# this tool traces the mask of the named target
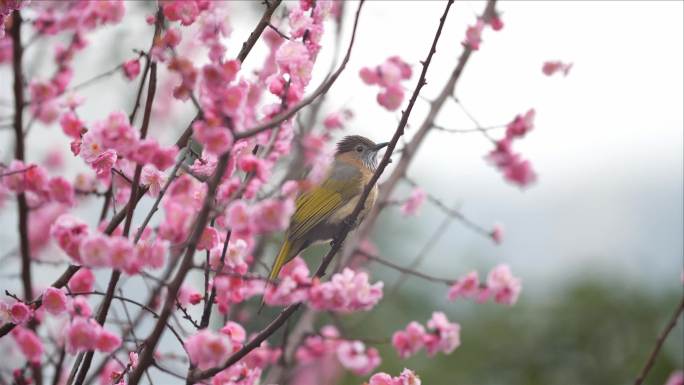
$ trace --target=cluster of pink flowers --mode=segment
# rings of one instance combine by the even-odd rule
[[[56,219],[49,232],[64,252],[76,262],[91,267],[108,267],[122,270],[129,274],[136,274],[144,267],[157,268],[163,266],[169,243],[160,239],[152,239],[149,231],[143,233],[140,241],[134,245],[131,240],[120,235],[108,236],[98,232],[91,234],[85,223],[70,215],[65,214]]]
[[[462,43],[465,46],[473,50],[478,50],[482,41],[482,37],[481,36],[483,31],[486,26],[490,26],[495,31],[500,31],[503,27],[503,23],[499,16],[497,14],[483,18],[478,18],[474,25],[470,25],[466,30],[465,38]]]
[[[398,331],[393,334],[392,341],[393,346],[401,358],[407,358],[416,353],[423,348],[426,349],[428,356],[432,356],[439,352],[449,354],[460,345],[460,325],[457,323],[450,323],[445,314],[441,312],[434,312],[431,319],[427,323],[427,329],[417,322],[413,321],[403,330]]]
[[[366,385],[421,385],[421,381],[419,377],[412,371],[408,369],[404,369],[399,376],[395,377],[383,372],[375,374],[370,378]]]
[[[542,67],[542,71],[545,75],[550,76],[554,75],[556,73],[561,73],[565,76],[568,75],[574,63],[565,63],[561,61],[545,61]]]
[[[319,364],[323,361],[328,359],[333,358],[346,369],[357,375],[367,375],[380,365],[381,361],[378,350],[375,348],[366,346],[362,341],[354,340],[346,340],[341,337],[339,331],[333,326],[327,325],[322,328],[318,334],[308,336],[297,350],[295,354],[298,364],[304,367]]]
[[[379,302],[383,295],[383,282],[377,282],[371,285],[368,280],[368,274],[364,272],[357,272],[349,268],[345,268],[342,272],[333,275],[329,281],[325,282],[314,281],[309,293],[309,305],[316,310],[326,310],[340,312],[344,312],[367,311],[371,309]]]
[[[449,300],[453,301],[460,297],[472,299],[480,303],[486,302],[487,300],[492,299],[497,303],[509,305],[514,305],[517,301],[522,289],[521,280],[512,274],[508,265],[500,264],[493,268],[489,273],[487,277],[486,283],[480,283],[478,273],[475,271],[470,272],[455,282],[450,288],[447,295]]]
[[[505,136],[496,142],[496,147],[487,156],[487,160],[499,169],[503,174],[506,180],[521,187],[526,187],[533,183],[537,177],[530,162],[522,158],[520,154],[513,152],[512,147],[514,140],[522,138],[533,129],[534,125],[535,109],[530,109],[523,115],[518,115],[508,124]]]
[[[401,209],[402,214],[406,216],[416,215],[427,197],[427,193],[423,189],[419,187],[415,187],[406,201],[402,204]]]
[[[376,84],[381,88],[377,96],[377,102],[390,111],[395,111],[400,107],[404,97],[404,90],[401,84],[401,81],[410,79],[412,74],[411,66],[397,56],[392,56],[383,63],[374,68],[364,67],[360,70],[360,75],[365,84],[372,85]]]
[[[25,193],[29,207],[36,208],[50,202],[55,202],[67,206],[72,206],[75,202],[75,193],[73,185],[63,177],[49,177],[46,170],[42,166],[35,164],[28,164],[16,159],[11,161],[8,167],[0,166],[0,187],[17,194]]]

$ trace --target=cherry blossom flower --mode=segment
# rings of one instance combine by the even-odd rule
[[[97,268],[100,267],[108,267],[112,265],[111,248],[111,243],[109,237],[99,233],[94,234],[89,236],[82,240],[79,249],[79,253],[82,257],[82,262],[88,266]]]
[[[68,283],[68,286],[71,291],[75,293],[84,293],[91,292],[93,288],[95,279],[94,275],[90,269],[81,267],[71,278]]]
[[[414,354],[424,347],[425,331],[424,327],[417,322],[413,321],[406,326],[405,330],[401,330],[394,333],[392,337],[392,345],[398,353],[400,357],[405,359]]]
[[[125,76],[128,80],[133,80],[139,75],[141,67],[140,64],[140,60],[136,58],[137,59],[132,59],[123,63],[122,65],[122,69]]]
[[[75,317],[71,323],[67,328],[65,332],[66,344],[66,348],[70,355],[83,351],[94,350],[96,346],[97,338],[100,332],[101,327],[95,320],[82,317]]]
[[[86,224],[80,220],[68,214],[64,214],[57,219],[50,229],[50,236],[55,239],[60,247],[64,251],[77,262],[81,262],[79,250],[81,241],[88,235],[88,228]]]
[[[462,43],[463,45],[472,49],[473,50],[478,50],[482,41],[481,36],[482,32],[484,28],[485,24],[483,20],[478,18],[475,24],[467,27],[466,34],[464,41]]]
[[[148,192],[150,196],[154,197],[158,196],[163,186],[166,182],[166,177],[155,167],[151,165],[145,165],[142,169],[141,176],[140,180],[142,184],[148,186],[149,188]]]
[[[507,124],[506,137],[510,139],[513,138],[519,138],[523,137],[534,128],[535,109],[530,109],[523,115],[517,115],[511,123]]]
[[[368,385],[421,385],[421,381],[419,377],[412,371],[408,369],[404,369],[399,376],[395,377],[383,372],[374,374],[369,380]]]
[[[32,315],[32,311],[27,305],[22,302],[18,301],[14,303],[9,307],[9,313],[11,321],[15,324],[22,324],[26,322],[30,319]]]
[[[62,177],[54,177],[49,180],[47,188],[48,186],[50,197],[52,200],[71,206],[75,203],[75,194],[73,186],[66,179]]]
[[[53,315],[59,315],[67,310],[67,299],[66,295],[63,290],[56,288],[52,287],[48,287],[44,292],[42,298],[42,307],[49,313]]]
[[[491,236],[493,241],[498,244],[502,244],[501,243],[503,239],[503,226],[500,224],[495,224],[491,232]]]
[[[374,307],[382,297],[383,282],[378,282],[370,286],[368,280],[368,274],[364,272],[356,272],[346,267],[342,272],[333,275],[330,281],[321,283],[316,281],[311,288],[309,294],[309,305],[316,310],[329,310],[341,312],[366,311]]]
[[[671,373],[666,382],[665,385],[684,385],[684,371],[680,370]]]
[[[254,207],[254,223],[256,230],[261,233],[280,231],[286,229],[289,223],[289,220],[295,208],[294,203],[292,199],[267,199],[262,201]]]
[[[115,334],[102,328],[97,336],[97,339],[95,343],[95,348],[99,351],[107,353],[111,353],[121,345],[121,338]]]
[[[480,288],[479,277],[476,271],[472,271],[465,276],[460,279],[450,287],[449,291],[447,296],[450,301],[453,301],[460,297],[467,298],[475,298],[479,292]]]
[[[427,195],[423,189],[419,187],[415,187],[408,198],[401,207],[401,211],[405,216],[416,215],[418,211],[422,205]]]
[[[19,326],[12,331],[12,336],[21,352],[29,362],[35,363],[39,363],[44,350],[43,346],[38,336],[32,331],[26,328]]]
[[[508,265],[500,264],[491,270],[487,278],[487,286],[493,293],[495,302],[508,305],[512,305],[516,303],[521,290],[521,283],[520,279],[513,276]]]
[[[271,305],[290,305],[288,304],[304,301],[308,296],[308,287],[311,283],[310,274],[308,267],[302,258],[298,256],[291,261],[284,265],[278,276],[279,280],[277,285],[268,285],[264,297],[264,303]]]
[[[565,76],[568,75],[574,63],[566,63],[559,61],[547,61],[543,63],[542,72],[547,76],[551,76],[557,73],[561,73]]]
[[[202,370],[217,366],[224,362],[232,352],[232,345],[230,337],[222,333],[217,333],[204,329],[186,339],[185,345],[190,361],[200,369]]]
[[[77,139],[81,137],[82,132],[84,128],[84,123],[76,115],[73,111],[68,111],[63,113],[59,121],[61,127],[64,133],[69,137]]]
[[[347,369],[358,375],[366,375],[372,372],[376,367],[380,365],[381,360],[377,349],[373,348],[368,348],[360,341],[343,341],[338,345],[337,352],[337,356],[341,364]]]
[[[442,352],[446,354],[450,353],[460,345],[460,325],[456,323],[450,323],[444,313],[440,312],[434,312],[431,319],[427,323],[428,333],[427,333],[424,341],[428,356],[431,356],[438,352]]]

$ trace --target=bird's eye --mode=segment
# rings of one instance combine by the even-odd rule
[[[363,151],[363,147],[359,145],[360,146],[357,146],[355,150],[360,153]]]

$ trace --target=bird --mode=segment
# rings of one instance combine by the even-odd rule
[[[353,224],[350,217],[361,196],[366,185],[372,177],[377,167],[377,153],[390,143],[386,142],[377,144],[365,137],[358,135],[345,136],[338,142],[333,162],[326,176],[320,184],[301,194],[295,201],[295,210],[291,217],[285,238],[273,263],[268,278],[267,284],[277,278],[282,267],[305,249],[316,243],[332,241],[343,225],[349,225],[352,229],[362,222],[375,203],[378,193],[377,185],[373,187],[367,197],[363,209]]]

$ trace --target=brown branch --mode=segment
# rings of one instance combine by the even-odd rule
[[[432,282],[443,283],[443,284],[452,285],[457,281],[454,280],[441,278],[432,276],[418,271],[411,268],[401,266],[387,260],[378,256],[371,254],[357,248],[356,254],[378,263],[396,270],[404,274],[412,275]]]
[[[12,26],[10,32],[13,44],[13,56],[12,61],[13,71],[14,117],[13,125],[16,139],[15,152],[15,158],[23,162],[25,158],[25,149],[23,129],[23,111],[25,106],[22,61],[24,46],[23,48],[21,37],[22,16],[19,10],[14,10],[12,17]],[[28,228],[29,224],[28,206],[25,194],[22,192],[17,194],[18,208],[18,229],[20,237],[21,273],[24,295],[27,300],[33,297],[33,292]],[[31,366],[32,375],[36,385],[42,385],[42,366],[34,362]],[[36,330],[36,324],[33,320],[29,325],[32,330]]]
[[[26,172],[36,167],[36,165],[31,165],[27,167],[19,170],[16,170],[3,173],[0,173],[0,178],[8,176]]]
[[[422,88],[426,83],[425,76],[432,58],[436,50],[436,46],[453,0],[449,0],[442,16],[430,50],[424,63],[421,75],[407,107],[402,114],[401,119],[393,137],[388,146],[382,160],[375,171],[372,177],[365,187],[346,225],[341,228],[336,235],[331,249],[323,259],[314,275],[320,278],[324,276],[327,268],[335,255],[341,248],[348,234],[352,228],[349,224],[355,223],[361,211],[370,192],[389,163],[391,155],[403,133],[414,104]],[[248,354],[287,322],[290,317],[298,310],[302,303],[297,303],[284,308],[275,319],[261,331],[241,349],[235,353],[221,366],[194,373],[187,382],[192,383],[212,376],[236,363]],[[363,1],[361,1],[356,13],[354,27],[355,32]],[[354,38],[352,33],[352,43]]]
[[[676,325],[680,316],[684,311],[684,296],[675,311],[671,319],[659,335],[655,345],[644,366],[635,380],[634,385],[641,385],[651,369],[662,346],[670,333]]]
[[[277,7],[281,4],[281,0],[272,0],[270,3],[266,2],[268,5],[261,19],[246,41],[243,44],[237,56],[237,60],[243,63],[251,50],[256,43],[266,27],[270,24],[270,20]]]

